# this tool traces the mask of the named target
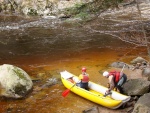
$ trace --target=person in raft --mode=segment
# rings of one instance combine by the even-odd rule
[[[122,86],[125,82],[126,82],[127,78],[126,74],[122,73],[123,72],[112,71],[108,72],[106,70],[103,74],[103,76],[108,78],[110,87],[108,89],[105,93],[106,94],[110,94],[111,93],[111,89],[112,91],[115,87],[116,88],[118,92],[123,93]]]
[[[80,82],[76,84],[78,85],[76,86],[78,86],[87,90],[89,90],[88,85],[89,80],[89,76],[86,72],[86,68],[84,66],[82,69],[82,74],[79,75]]]

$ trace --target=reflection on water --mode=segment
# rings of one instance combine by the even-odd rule
[[[58,20],[36,19],[26,19],[18,17],[12,17],[0,16],[0,49],[1,47],[0,56],[0,64],[12,64],[20,67],[30,74],[30,76],[35,78],[39,78],[42,80],[40,82],[34,83],[34,89],[41,87],[45,83],[47,79],[52,77],[56,78],[60,78],[59,71],[67,70],[77,75],[80,74],[80,70],[82,66],[86,66],[90,76],[90,80],[100,84],[106,85],[104,79],[98,71],[100,70],[104,70],[107,65],[111,62],[118,61],[118,60],[123,61],[125,57],[124,54],[131,50],[133,45],[130,45],[115,38],[110,35],[98,32],[92,32],[84,27],[77,24],[62,23]],[[50,87],[43,88],[43,90],[33,91],[26,99],[20,100],[0,100],[1,108],[0,112],[3,113],[7,112],[14,113],[35,113],[33,112],[42,113],[80,113],[84,110],[97,104],[95,104],[72,93],[71,93],[65,98],[60,95],[66,88],[60,83]],[[105,23],[101,24],[101,27],[95,26],[100,24],[96,22],[94,28],[105,31],[113,28]],[[129,56],[136,55],[140,52],[133,50]],[[41,73],[44,73],[45,75],[41,77]],[[100,107],[105,110],[107,110],[107,108]],[[145,55],[145,52],[143,51],[142,55]]]

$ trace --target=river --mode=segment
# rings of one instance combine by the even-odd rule
[[[80,23],[73,23],[62,21],[58,19],[31,18],[26,18],[16,15],[13,16],[9,15],[1,15],[0,18],[0,64],[11,64],[19,67],[26,71],[32,78],[36,79],[40,79],[40,81],[34,82],[34,86],[33,91],[29,94],[26,98],[17,100],[1,98],[0,105],[1,109],[0,110],[1,113],[80,113],[84,110],[90,108],[94,106],[98,106],[103,112],[115,113],[119,113],[121,109],[117,110],[111,110],[103,107],[80,97],[70,92],[68,96],[64,98],[61,94],[67,89],[61,84],[60,78],[60,72],[66,70],[74,74],[79,75],[83,66],[87,67],[87,72],[90,76],[90,80],[98,84],[107,85],[106,79],[102,77],[101,72],[107,69],[109,64],[116,61],[122,61],[128,63],[130,62],[130,60],[138,56],[144,57],[147,55],[146,48],[138,48],[134,49],[134,45],[122,41],[110,34],[104,32],[110,31],[114,31],[118,29],[122,29],[124,27],[128,28],[129,24],[124,26],[121,24],[111,20],[99,18],[84,25]],[[39,88],[50,78],[56,78],[60,81],[56,84],[45,88],[41,90],[34,90]],[[98,31],[91,30],[91,28]]]

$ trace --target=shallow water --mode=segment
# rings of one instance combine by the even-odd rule
[[[58,84],[45,88],[41,90],[34,90],[40,88],[44,84],[45,84],[47,79],[52,78],[56,78],[60,80],[60,71],[66,70],[76,75],[79,75],[83,66],[85,66],[90,76],[90,80],[99,84],[105,85],[107,84],[106,79],[101,76],[101,72],[106,69],[107,69],[109,64],[113,62],[118,61],[128,62],[132,59],[138,56],[147,57],[146,48],[139,48],[133,49],[134,45],[126,43],[110,35],[103,32],[93,32],[92,30],[86,29],[88,25],[82,26],[78,23],[74,24],[63,22],[59,20],[53,20],[37,18],[27,19],[17,16],[6,16],[2,15],[0,18],[0,64],[10,64],[15,65],[23,69],[33,78],[40,79],[38,82],[34,82],[34,86],[33,91],[26,98],[21,100],[1,99],[0,103],[1,107],[0,112],[3,113],[9,112],[10,113],[31,113],[35,112],[40,113],[80,113],[84,110],[94,106],[99,106],[103,110],[110,112],[118,112],[118,110],[110,110],[80,97],[72,93],[71,93],[65,98],[61,96],[62,92],[66,90],[66,89],[59,80]],[[102,24],[94,22],[94,27],[100,31],[112,31],[113,23],[109,21],[106,21]],[[100,20],[96,22],[104,21],[105,20]]]

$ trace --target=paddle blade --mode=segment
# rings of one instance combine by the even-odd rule
[[[65,97],[69,94],[70,90],[68,89],[66,90],[62,93],[62,96]]]

